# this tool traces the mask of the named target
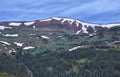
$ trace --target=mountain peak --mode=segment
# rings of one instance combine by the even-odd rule
[[[58,17],[50,17],[50,18],[39,20],[42,21],[49,21],[54,20],[61,21],[61,23],[63,23],[67,21],[68,22],[70,22],[68,23],[72,25],[75,21],[76,26],[80,26],[78,25],[80,24],[88,26],[87,25],[94,27],[97,26],[108,27],[109,28],[115,26],[119,26],[120,24],[120,23],[116,23],[108,24],[96,24],[84,22],[79,20],[70,18]]]

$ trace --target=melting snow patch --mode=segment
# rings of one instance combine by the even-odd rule
[[[6,45],[10,45],[11,44],[5,41],[0,41],[2,43]]]
[[[11,37],[18,37],[18,34],[6,34],[2,36]]]
[[[23,50],[34,49],[36,48],[32,46],[27,46],[29,47],[24,47]]]
[[[12,29],[12,27],[0,26],[0,30],[11,29]]]
[[[15,52],[13,53],[17,52],[13,49],[8,51],[10,53]]]
[[[96,35],[96,33],[93,33],[88,35],[91,36],[89,37],[94,36]]]
[[[71,24],[76,20],[65,18],[63,18],[62,23],[62,24],[66,21],[67,21]]]
[[[115,26],[120,26],[120,24],[107,24],[103,25],[100,26],[110,28],[112,27]]]
[[[93,34],[89,34],[90,37],[94,35]]]
[[[37,28],[35,27],[37,26],[33,26],[33,29]]]
[[[77,28],[79,25],[80,24],[78,20],[76,20],[76,23],[75,21]]]
[[[36,22],[25,22],[24,24],[27,26],[34,24]]]
[[[14,44],[20,47],[22,47],[24,43],[14,42]]]
[[[81,48],[86,48],[88,46],[78,46],[74,47],[70,49],[69,50],[69,51],[73,51],[78,49]]]
[[[11,22],[13,23],[9,23],[9,25],[14,26],[19,26],[23,23],[19,23]]]
[[[82,31],[80,30],[76,32],[77,35]]]
[[[120,26],[120,23],[112,24],[95,24],[87,23],[79,21],[77,21],[83,25],[86,25],[87,27],[90,26],[95,30],[95,26],[98,26],[110,28],[114,26]]]
[[[41,37],[45,39],[51,39],[49,37],[45,36],[42,35]]]
[[[86,29],[85,25],[82,26],[83,33],[88,33],[87,28]]]
[[[56,17],[53,17],[51,18],[59,21],[63,18]]]
[[[51,21],[53,19],[49,18],[51,19],[46,19],[40,20],[40,22],[43,21]]]

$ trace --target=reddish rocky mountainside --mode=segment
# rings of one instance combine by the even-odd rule
[[[72,33],[75,34],[86,33],[84,34],[92,33],[96,33],[102,31],[106,29],[108,29],[115,26],[120,26],[120,23],[112,24],[96,24],[86,23],[78,20],[66,18],[53,17],[51,18],[41,20],[29,21],[21,21],[17,22],[19,21],[4,22],[0,22],[0,26],[3,27],[3,26],[6,27],[4,26],[15,28],[20,28],[29,27],[36,28],[40,26],[42,27],[51,28],[49,27],[54,28],[55,25],[55,29],[57,25],[59,27],[57,28],[62,28],[63,30],[67,30]],[[52,26],[54,27],[51,27]]]

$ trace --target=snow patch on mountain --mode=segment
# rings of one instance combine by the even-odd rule
[[[37,28],[35,27],[37,26],[33,26],[33,29]]]
[[[87,29],[85,25],[82,26],[83,33],[88,33]]]
[[[27,26],[31,25],[35,23],[34,21],[30,22],[25,22],[24,24]]]
[[[32,46],[27,46],[29,47],[24,47],[23,50],[34,49],[36,48]]]
[[[44,19],[40,20],[40,22],[45,21],[51,21],[53,19],[49,18],[51,19]]]
[[[54,19],[59,21],[63,19],[58,17],[57,17],[53,17],[50,19]]]
[[[22,47],[24,43],[16,42],[14,42],[14,44],[20,47]]]
[[[15,52],[13,53],[17,52],[13,49],[8,51],[10,53],[12,53]]]
[[[18,37],[20,35],[16,34],[6,34],[2,36],[11,37]]]
[[[119,22],[118,24],[110,24],[100,25],[103,27],[112,28],[110,27],[116,26],[120,26]]]
[[[11,29],[13,28],[11,27],[1,26],[0,24],[0,30]]]
[[[5,41],[0,41],[0,43],[2,43],[6,45],[11,45],[11,44]]]
[[[76,32],[77,35],[82,31],[80,30]]]
[[[10,26],[20,26],[22,23],[10,22],[12,23],[9,23]]]
[[[42,35],[41,37],[45,39],[51,39],[49,37]]]
[[[75,46],[77,47],[70,48],[69,51],[73,51],[78,49],[81,48],[87,48],[87,46]]]
[[[61,20],[62,24],[66,21],[68,21],[70,24],[71,26],[72,24],[75,20],[66,18],[62,18],[62,22]]]

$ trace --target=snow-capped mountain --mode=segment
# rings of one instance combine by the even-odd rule
[[[88,28],[91,28],[95,31],[93,32],[97,32],[99,30],[97,29],[104,28],[110,28],[114,26],[120,26],[120,23],[112,24],[94,24],[83,22],[78,20],[66,18],[52,17],[52,18],[41,20],[39,21],[42,23],[46,22],[44,23],[49,24],[49,23],[53,24],[57,24],[66,25],[71,27],[71,25],[73,29],[77,29],[76,35],[77,34],[79,34],[81,32],[85,33],[89,33],[88,30]]]
[[[11,22],[13,21],[9,22],[0,22],[0,28],[3,29],[3,27],[6,28],[14,27],[12,28],[17,27],[29,27],[30,26],[31,27],[32,25],[32,28],[35,28],[39,26],[44,26],[48,27],[49,25],[49,28],[52,24],[52,26],[57,25],[63,28],[64,29],[68,29],[66,30],[70,31],[75,34],[86,33],[86,34],[90,32],[88,31],[91,30],[94,32],[98,32],[102,30],[103,28],[107,28],[108,29],[115,26],[120,26],[120,23],[110,24],[94,24],[88,23],[73,19],[65,18],[55,17],[51,17],[51,18],[39,20],[31,21],[22,21],[16,22],[18,21]]]

